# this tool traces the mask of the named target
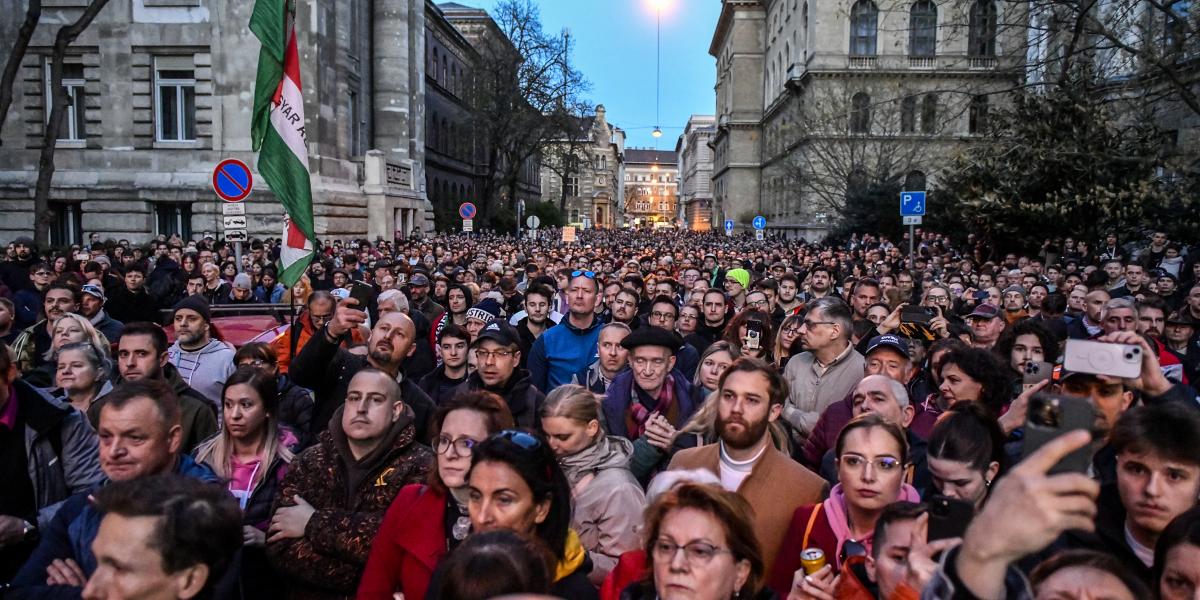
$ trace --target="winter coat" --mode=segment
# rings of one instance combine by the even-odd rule
[[[44,293],[31,286],[30,288],[17,291],[14,295],[13,300],[15,311],[13,326],[16,330],[27,328],[42,318]]]
[[[418,385],[431,399],[436,406],[441,406],[453,397],[457,390],[468,378],[452,379],[446,377],[444,364],[438,366],[434,371],[422,377]]]
[[[444,521],[447,504],[447,496],[424,484],[412,484],[403,488],[388,509],[372,545],[369,557],[357,593],[357,600],[392,600],[394,592],[402,592],[405,598],[424,599],[435,570],[447,553],[447,543]]]
[[[598,359],[590,364],[587,368],[575,374],[572,378],[571,382],[586,387],[594,393],[601,395],[606,394],[608,386],[611,382],[604,380]]]
[[[40,599],[79,598],[80,588],[71,586],[46,586],[47,568],[55,559],[72,559],[89,578],[98,566],[92,548],[103,514],[95,509],[89,498],[96,488],[89,490],[73,495],[64,502],[47,527],[42,530],[38,546],[13,579],[12,589],[5,592],[5,600],[22,599]],[[174,472],[178,474],[207,482],[220,483],[209,467],[197,463],[188,455],[179,455]]]
[[[330,428],[320,434],[318,444],[306,450],[293,460],[276,499],[275,509],[296,504],[292,498],[298,494],[315,509],[302,537],[282,540],[267,545],[268,559],[293,583],[286,597],[332,599],[353,597],[367,560],[372,542],[383,520],[385,512],[403,486],[425,480],[434,462],[432,450],[417,442],[413,411],[408,406],[376,450],[355,462],[340,424],[343,411],[340,406],[331,417]],[[350,481],[353,466],[361,475],[357,481]]]
[[[221,395],[225,381],[237,369],[233,362],[235,351],[230,345],[220,340],[211,339],[206,345],[195,351],[184,350],[177,341],[168,348],[168,359],[171,364],[175,365],[184,381],[208,400],[220,413]]]
[[[271,342],[272,347],[275,351],[277,358],[277,363],[280,373],[287,374],[289,370],[291,360],[305,345],[312,336],[315,330],[308,313],[305,309],[297,318],[294,324],[288,328]],[[359,328],[351,329],[349,340],[341,343],[343,347],[365,343],[366,340]]]
[[[638,548],[641,540],[638,530],[646,504],[645,496],[641,486],[628,469],[629,460],[633,450],[633,444],[623,437],[601,436],[594,444],[576,454],[559,458],[560,463],[571,486],[574,503],[572,526],[578,533],[593,562],[593,569],[588,578],[598,587],[614,567],[622,553]]]
[[[830,364],[823,374],[817,374],[815,356],[810,352],[804,352],[790,358],[784,370],[784,377],[789,385],[790,392],[782,416],[806,437],[812,430],[822,412],[829,406],[844,398],[863,377],[864,357],[850,346],[848,352]]]
[[[113,318],[124,323],[144,320],[149,316],[156,315],[159,305],[156,299],[147,292],[145,288],[140,289],[135,292],[124,286],[120,286],[109,294],[104,307]]]
[[[316,436],[328,425],[333,414],[344,402],[350,380],[359,370],[370,366],[367,357],[351,353],[326,339],[326,335],[320,331],[311,337],[294,358],[290,376],[295,383],[312,390],[315,399],[311,435]],[[432,401],[410,378],[404,377],[399,381],[403,402],[414,411],[417,440],[427,441],[430,422],[435,408]]]
[[[39,528],[46,528],[63,501],[70,496],[90,489],[104,479],[98,460],[98,440],[95,432],[81,412],[17,378],[11,384],[25,425],[24,438],[28,474],[33,486],[38,513],[36,523]]]
[[[278,421],[290,427],[296,433],[302,447],[307,447],[310,438],[307,433],[311,428],[315,403],[311,391],[294,383],[284,374],[280,374],[277,378],[278,404],[276,409]]]
[[[94,327],[112,343],[118,342],[124,327],[123,323],[113,318],[105,311],[102,310],[90,320]]]
[[[211,403],[188,385],[180,376],[174,365],[168,363],[161,369],[164,380],[174,391],[180,403],[182,436],[180,452],[191,453],[199,444],[213,435],[218,429],[216,414]],[[88,420],[94,427],[98,426],[100,413],[103,403],[103,395],[94,401],[87,411]]]
[[[587,329],[581,329],[572,325],[569,317],[565,317],[562,321],[546,330],[533,344],[527,364],[533,385],[543,392],[548,393],[562,384],[570,383],[573,375],[586,367],[596,358],[598,339],[601,327],[599,319],[593,318],[592,324]]]
[[[531,384],[528,372],[522,369],[516,369],[503,386],[496,388],[486,386],[480,377],[478,371],[471,373],[465,382],[455,389],[452,396],[461,392],[471,390],[484,390],[498,395],[506,401],[515,423],[519,427],[541,430],[540,411],[546,397],[538,388]]]

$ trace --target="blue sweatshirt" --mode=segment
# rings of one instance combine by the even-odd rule
[[[560,385],[572,382],[572,376],[582,370],[586,369],[598,356],[598,338],[602,325],[599,320],[593,317],[592,323],[587,329],[581,329],[571,325],[569,317],[565,317],[556,325],[545,331],[533,344],[528,361],[528,368],[533,384],[544,393],[548,393]]]

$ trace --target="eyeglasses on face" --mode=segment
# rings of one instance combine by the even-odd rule
[[[677,544],[670,540],[660,539],[655,542],[651,549],[653,560],[661,562],[671,562],[679,551],[683,549],[686,560],[693,566],[705,566],[718,554],[732,552],[728,549],[719,547],[705,542],[695,541],[682,545]]]
[[[515,352],[508,350],[500,350],[490,351],[480,348],[474,350],[477,359],[481,361],[486,361],[491,358],[506,359],[512,356]]]
[[[452,446],[455,450],[457,455],[462,456],[468,456],[472,453],[473,448],[478,442],[472,439],[464,437],[452,440],[448,437],[440,434],[436,439],[434,445],[434,449],[437,454],[447,454]]]
[[[675,319],[676,317],[674,313],[671,313],[655,311],[650,313],[651,317],[661,320]]]
[[[856,470],[863,470],[867,464],[871,464],[879,471],[885,473],[893,472],[903,466],[900,460],[892,457],[881,457],[874,459],[868,459],[860,455],[852,454],[845,454],[840,459],[840,463],[851,469]]]

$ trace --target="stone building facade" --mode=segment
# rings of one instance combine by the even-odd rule
[[[596,106],[594,115],[579,120],[579,124],[570,137],[552,141],[543,146],[541,170],[541,201],[563,206],[566,223],[584,228],[612,228],[622,226],[625,189],[621,182],[625,181],[625,132],[607,121],[606,108],[602,104]]]
[[[628,148],[625,153],[625,225],[637,228],[658,227],[676,227],[681,225],[678,215],[678,183],[679,173],[676,153],[672,151],[638,148]]]
[[[708,231],[721,225],[713,223],[713,196],[712,192],[713,150],[711,142],[716,132],[716,118],[711,115],[692,115],[689,119],[684,131],[677,141],[676,151],[679,168],[679,192],[680,218],[688,229],[694,231]]]
[[[1002,25],[1025,21],[1020,4],[986,0],[842,0],[820,3],[810,0],[725,0],[710,48],[717,64],[716,104],[718,125],[713,141],[715,221],[727,217],[744,229],[756,213],[767,217],[769,229],[792,237],[821,238],[832,225],[849,186],[879,180],[903,180],[906,188],[925,187],[935,180],[949,153],[985,130],[988,111],[1022,80],[1025,29]]]
[[[57,217],[51,229],[51,243],[81,242],[90,234],[141,241],[157,235],[182,234],[185,238],[221,232],[220,202],[212,189],[211,172],[220,160],[235,157],[255,165],[249,132],[259,44],[247,27],[253,2],[220,3],[215,0],[112,0],[69,50],[66,85],[74,101],[58,149],[50,203]],[[298,0],[297,19],[316,230],[319,237],[386,237],[429,228],[429,205],[423,193],[424,132],[423,105],[424,6],[415,0],[319,2]],[[82,0],[44,1],[43,17],[22,66],[0,153],[0,240],[31,232],[34,181],[47,111],[48,59],[58,24],[76,19],[88,2]],[[258,177],[246,204],[250,235],[275,236],[281,233],[283,209],[265,183]],[[0,20],[0,39],[12,40],[21,19]],[[0,7],[7,15],[24,14],[24,1],[1,0]]]

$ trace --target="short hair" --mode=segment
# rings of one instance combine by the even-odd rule
[[[727,300],[727,296],[726,292],[718,288],[714,287],[709,287],[705,292],[702,298],[702,302],[709,294],[715,294],[720,295],[723,301]]]
[[[880,282],[876,279],[868,277],[857,280],[852,289],[851,295],[855,294],[860,287],[873,287],[877,289],[882,289]]]
[[[438,344],[442,343],[444,339],[449,338],[458,339],[470,342],[470,334],[461,326],[451,322],[447,322],[443,329],[437,333],[436,339]]]
[[[1089,549],[1073,549],[1059,552],[1037,565],[1030,574],[1030,584],[1036,594],[1039,587],[1055,573],[1065,568],[1080,567],[1093,569],[1107,573],[1119,579],[1131,593],[1133,598],[1150,598],[1154,596],[1143,581],[1122,562],[1111,554]]]
[[[1152,452],[1167,459],[1200,466],[1200,412],[1195,407],[1175,402],[1166,402],[1157,404],[1138,406],[1125,411],[1118,419],[1109,436],[1109,442],[1118,455],[1125,452]]]
[[[1165,301],[1160,296],[1146,296],[1144,300],[1140,301],[1135,304],[1136,308],[1136,313],[1140,316],[1143,309],[1149,309],[1158,310],[1162,312],[1164,316],[1169,315],[1171,311]]]
[[[718,381],[718,391],[723,388],[728,377],[734,372],[758,373],[764,376],[768,383],[769,405],[783,404],[789,396],[789,389],[787,380],[781,376],[777,370],[767,363],[759,359],[747,356],[737,357],[721,375]],[[705,352],[706,357],[711,352]]]
[[[830,268],[823,265],[818,265],[809,270],[808,277],[810,278],[818,272],[822,272],[826,274],[832,281],[835,277],[833,272]]]
[[[657,305],[664,304],[671,306],[674,311],[674,315],[677,319],[679,315],[679,308],[672,299],[664,295],[657,295],[651,302],[651,308]]]
[[[617,294],[617,296],[625,295],[630,297],[633,299],[635,306],[641,301],[641,297],[637,290],[629,287],[622,287],[620,291]]]
[[[43,300],[51,292],[55,290],[65,290],[70,293],[74,304],[79,305],[82,300],[82,292],[80,288],[71,285],[60,280],[51,283],[48,287],[46,291],[42,296]]]
[[[809,315],[818,310],[828,320],[833,321],[839,325],[844,339],[850,338],[853,328],[853,312],[850,306],[839,297],[828,296],[816,300],[809,304],[808,309]]]
[[[511,530],[499,530],[472,534],[453,552],[445,559],[441,568],[444,574],[441,596],[458,600],[484,600],[511,594],[543,595],[549,593],[554,579],[556,559],[541,540],[522,535]]]
[[[161,354],[167,351],[169,344],[166,334],[161,327],[153,323],[142,321],[127,323],[122,331],[121,338],[142,335],[152,337],[152,342],[157,354]]]
[[[233,358],[233,362],[235,367],[243,360],[259,360],[272,365],[277,364],[277,355],[273,346],[264,342],[252,342],[244,345],[236,351]]]
[[[795,274],[789,272],[784,274],[778,278],[779,285],[785,282],[790,282],[799,288],[799,281]]]
[[[328,290],[313,290],[305,302],[306,306],[310,308],[316,301],[328,301],[336,306],[337,301],[337,297],[333,296]]]
[[[927,506],[907,501],[898,501],[885,506],[876,521],[873,536],[872,557],[878,559],[883,548],[886,544],[888,530],[891,524],[902,521],[914,520],[927,511]]]
[[[1105,304],[1102,311],[1101,316],[1102,321],[1106,319],[1111,311],[1114,310],[1126,309],[1131,310],[1136,316],[1138,313],[1134,301],[1126,298],[1119,297],[1117,298],[1110,298]]]
[[[127,274],[131,272],[138,272],[145,276],[147,272],[146,266],[140,262],[133,262],[125,267],[123,274]]]
[[[605,331],[611,329],[615,329],[623,331],[627,335],[633,331],[627,324],[613,321],[606,324],[602,327],[600,331],[600,335],[603,335]]]
[[[158,414],[160,423],[168,430],[172,427],[180,424],[181,420],[180,403],[173,389],[163,380],[145,378],[135,381],[127,381],[118,386],[99,400],[101,415],[104,407],[112,407],[118,410],[137,398],[148,398],[155,406]]]
[[[540,296],[547,300],[547,302],[552,302],[554,297],[554,292],[547,286],[539,284],[533,284],[535,285],[528,286],[525,293],[525,298],[527,301],[529,296],[534,295]]]
[[[850,420],[842,429],[837,438],[835,446],[835,455],[838,459],[842,457],[846,441],[850,433],[859,429],[881,429],[895,440],[900,448],[900,459],[902,464],[908,464],[908,447],[907,438],[902,428],[897,424],[887,421],[878,413],[871,412],[862,414]]]
[[[930,434],[926,453],[929,457],[965,463],[974,471],[984,472],[993,461],[1001,465],[998,474],[1003,474],[1008,462],[1004,447],[1006,438],[997,420],[983,406],[973,402],[962,402],[951,407],[936,422]]]
[[[712,516],[723,527],[727,546],[735,562],[746,560],[750,565],[750,572],[742,588],[735,591],[735,597],[747,598],[756,596],[762,586],[765,575],[765,566],[760,543],[754,531],[753,509],[743,497],[714,485],[683,483],[659,496],[646,509],[644,547],[647,571],[653,572],[654,547],[657,543],[663,522],[671,512],[686,509],[696,510]]]
[[[403,401],[402,389],[395,377],[379,369],[372,367],[365,367],[354,373],[350,378],[350,381],[362,375],[366,374],[380,376],[388,382],[386,386],[388,395],[392,402]]]
[[[165,573],[175,573],[200,564],[209,566],[209,573],[199,597],[206,597],[225,573],[243,542],[242,515],[237,501],[221,486],[181,475],[167,474],[110,483],[96,492],[97,507],[101,513],[126,517],[148,517],[158,519],[158,526],[153,528],[147,545],[160,554]]]

